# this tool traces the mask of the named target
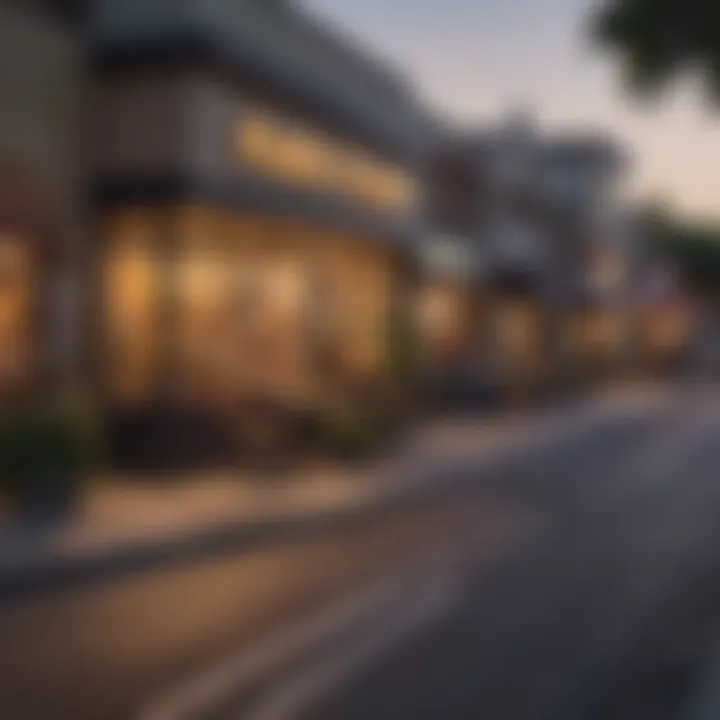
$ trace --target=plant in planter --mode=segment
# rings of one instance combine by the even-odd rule
[[[46,517],[65,513],[72,507],[97,447],[93,426],[87,415],[78,408],[65,403],[51,402],[34,402],[4,413],[0,418],[0,483],[17,509],[23,514]]]

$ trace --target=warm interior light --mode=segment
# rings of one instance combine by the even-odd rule
[[[28,373],[31,349],[32,315],[33,300],[37,291],[34,275],[31,249],[25,238],[11,234],[1,234],[0,239],[0,387],[15,384]]]
[[[315,186],[321,191],[338,193],[350,197],[359,198],[381,207],[406,211],[415,200],[415,183],[410,174],[401,168],[373,157],[366,151],[279,117],[271,112],[245,110],[237,130],[236,148],[238,155],[243,162],[274,177],[298,184]]]

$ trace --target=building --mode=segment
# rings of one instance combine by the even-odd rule
[[[552,367],[551,355],[548,350],[553,320],[548,298],[549,251],[550,247],[545,205],[539,195],[540,184],[538,159],[542,138],[532,119],[524,112],[513,116],[497,129],[467,132],[462,140],[463,155],[473,167],[477,180],[478,204],[476,237],[485,259],[486,291],[486,317],[482,366],[494,384],[508,400],[525,400],[547,385],[547,377]]]
[[[474,174],[476,191],[475,234],[485,264],[487,329],[484,362],[497,383],[511,396],[525,397],[564,385],[600,355],[620,346],[619,321],[625,308],[623,263],[626,257],[614,225],[618,210],[618,190],[624,162],[618,150],[603,137],[591,135],[550,135],[542,131],[527,113],[517,113],[495,130],[465,133],[459,143],[459,155]]]
[[[625,212],[619,197],[627,161],[621,150],[607,138],[592,134],[577,134],[552,138],[541,148],[540,165],[544,201],[550,213],[554,242],[552,246],[552,280],[553,302],[563,315],[568,363],[589,380],[617,374],[625,367],[630,351],[631,313],[629,292],[632,266],[634,261],[631,235],[625,221]]]
[[[426,162],[423,205],[425,232],[417,247],[419,262],[417,308],[418,334],[425,372],[431,377],[436,374],[463,373],[478,366],[482,349],[484,314],[483,260],[479,234],[482,191],[474,165],[468,162],[463,148],[452,131],[446,131],[443,138],[431,151]]]
[[[382,394],[387,372],[387,320],[402,299],[409,247],[419,230],[418,162],[434,128],[404,81],[287,1],[243,0],[221,4],[100,0],[93,16],[93,188],[97,258],[102,289],[99,361],[103,397],[123,415],[146,415],[170,402],[173,418],[185,411],[232,411],[234,405],[256,397],[301,406],[340,403],[356,395]]]
[[[383,396],[389,378],[389,318],[406,313],[413,247],[421,226],[418,166],[436,129],[404,78],[288,0],[232,0],[222,3],[128,0],[7,2],[0,3],[0,386],[14,389],[60,375],[88,384],[128,454],[139,438],[147,451],[166,446],[173,452],[204,432],[217,439],[239,405],[258,402],[315,410]]]
[[[83,47],[75,31],[76,16],[68,2],[0,2],[0,398],[31,390],[62,377],[67,379],[78,372],[76,300],[73,296],[79,270],[82,218],[83,178],[79,145],[82,131],[82,112],[85,84]]]
[[[0,394],[57,383],[82,382],[99,404],[120,457],[219,455],[236,445],[243,412],[257,426],[259,406],[306,414],[384,403],[400,379],[392,361],[398,325],[418,324],[422,354],[429,372],[478,366],[506,387],[547,387],[550,375],[567,376],[559,362],[594,268],[604,289],[613,266],[602,231],[621,167],[612,148],[595,138],[548,138],[522,115],[494,133],[451,133],[430,116],[406,79],[289,0],[37,0],[0,2]]]
[[[712,300],[704,295],[702,284],[693,283],[691,274],[680,258],[663,249],[663,234],[669,231],[659,226],[657,214],[651,209],[639,208],[629,217],[629,228],[632,233],[635,256],[631,279],[631,300],[633,328],[633,369],[643,377],[658,378],[696,373],[700,377],[714,377],[718,355],[717,332]],[[713,235],[699,240],[681,236],[678,229],[678,234],[684,243],[708,243],[710,248],[715,241]],[[702,256],[698,263],[707,263],[708,259]]]

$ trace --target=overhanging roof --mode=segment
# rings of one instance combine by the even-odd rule
[[[97,56],[102,63],[127,62],[202,56],[222,66],[275,88],[305,103],[332,112],[341,120],[359,126],[387,151],[405,154],[422,153],[438,132],[436,125],[402,77],[358,49],[346,39],[303,12],[287,0],[227,0],[213,3],[193,0],[98,0],[91,23],[91,31]]]

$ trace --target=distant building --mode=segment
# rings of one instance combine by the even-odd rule
[[[591,333],[584,332],[592,325],[605,331],[611,323],[590,316],[598,315],[611,290],[609,283],[621,284],[624,256],[615,240],[613,225],[618,211],[618,191],[625,160],[614,144],[599,136],[554,136],[542,131],[526,111],[515,115],[495,130],[465,133],[458,141],[459,153],[476,178],[475,237],[484,257],[493,310],[489,314],[491,328],[485,356],[503,385],[552,386],[552,377],[569,378],[568,364],[575,363],[586,351]],[[612,305],[617,308],[621,290],[617,287]]]
[[[417,245],[419,265],[419,283],[416,309],[420,344],[426,372],[431,376],[437,373],[464,372],[478,361],[482,343],[484,303],[484,262],[479,237],[482,189],[474,164],[468,162],[464,150],[450,131],[431,150],[425,165],[423,211],[424,231]]]
[[[632,250],[627,243],[620,192],[627,161],[620,149],[605,137],[591,134],[572,135],[551,139],[542,149],[540,164],[544,198],[549,210],[554,233],[552,286],[557,306],[570,308],[570,349],[581,362],[583,372],[602,376],[616,373],[626,364],[630,329],[630,308],[627,293],[632,263]]]

